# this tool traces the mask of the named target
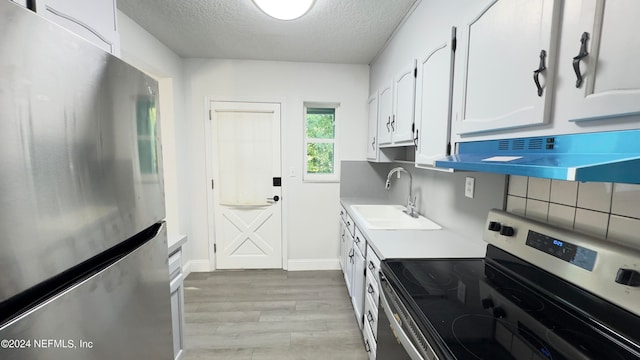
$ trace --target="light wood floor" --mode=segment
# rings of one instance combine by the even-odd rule
[[[184,282],[186,360],[205,359],[224,360],[364,360],[368,359],[341,271],[288,272],[280,270],[244,270],[240,271],[218,271],[210,273],[191,273]]]

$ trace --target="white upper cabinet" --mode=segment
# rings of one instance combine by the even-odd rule
[[[35,11],[42,16],[73,32],[106,51],[118,56],[120,51],[119,40],[119,35],[117,31],[116,14],[117,10],[115,0],[35,0]]]
[[[636,114],[640,114],[640,72],[636,67],[636,62],[640,57],[640,38],[633,30],[637,25],[640,12],[640,1],[634,0],[582,0],[580,4],[565,3],[565,21],[576,19],[571,27],[564,27],[561,52],[562,57],[559,61],[559,74],[563,80],[559,89],[562,93],[556,106],[556,121],[573,121],[599,119]]]
[[[441,44],[427,52],[425,56],[418,62],[417,71],[416,104],[415,120],[416,126],[416,155],[415,162],[418,167],[426,166],[431,167],[435,165],[435,160],[442,158],[448,154],[450,131],[452,87],[455,45],[455,27],[450,39],[444,39]]]
[[[368,98],[368,138],[367,155],[367,159],[372,160],[378,160],[377,126],[378,128],[378,95],[374,94]]]
[[[408,145],[413,144],[414,111],[415,97],[416,71],[416,60],[413,60],[408,66],[402,69],[394,79],[394,108],[391,126],[393,132],[392,139],[394,144],[399,145]]]
[[[415,91],[416,61],[414,60],[395,75],[391,84],[379,90],[378,141],[379,147],[392,147],[413,145],[414,110],[415,100]]]
[[[392,135],[391,124],[393,113],[393,88],[391,84],[379,90],[379,100],[378,123],[378,144],[379,146],[392,143]]]
[[[455,109],[454,130],[456,134],[476,134],[490,131],[542,124],[549,122],[554,80],[557,37],[561,0],[494,0],[473,19],[460,29],[459,43],[460,55],[456,61],[456,88],[461,88],[461,93],[455,92],[459,99],[460,106]]]

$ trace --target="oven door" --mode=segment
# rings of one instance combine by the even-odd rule
[[[416,325],[398,296],[382,272],[380,272],[380,294],[376,358],[380,360],[437,360],[437,358]]]

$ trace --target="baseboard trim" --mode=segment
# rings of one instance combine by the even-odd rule
[[[183,269],[183,273],[186,278],[190,273],[195,272],[208,272],[212,271],[209,260],[189,260],[184,264]]]
[[[340,270],[340,266],[339,259],[335,258],[336,259],[298,259],[288,260],[288,271],[297,271],[320,270]]]

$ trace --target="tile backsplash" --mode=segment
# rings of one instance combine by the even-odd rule
[[[585,182],[578,182],[555,180],[518,176],[510,176],[507,197],[507,211],[565,228],[572,229],[614,242],[640,249],[640,185],[615,183]]]

